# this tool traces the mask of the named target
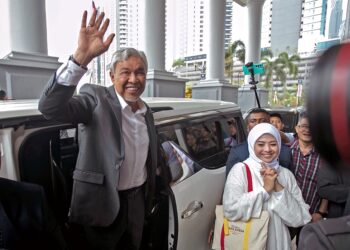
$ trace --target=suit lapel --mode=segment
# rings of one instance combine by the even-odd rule
[[[122,120],[121,106],[118,98],[115,92],[114,86],[112,84],[112,86],[108,88],[108,95],[106,96],[109,103],[112,108],[112,112],[113,111],[118,122],[120,126],[121,131],[120,132],[122,133]]]

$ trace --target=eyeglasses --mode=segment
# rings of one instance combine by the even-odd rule
[[[303,130],[309,130],[310,129],[309,125],[303,125],[305,124],[301,125],[298,125],[298,129],[299,128]]]

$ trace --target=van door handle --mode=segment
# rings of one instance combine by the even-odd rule
[[[203,207],[203,203],[200,201],[193,201],[188,205],[187,209],[186,209],[182,212],[181,217],[182,219],[186,219],[193,215],[193,214],[197,212]]]

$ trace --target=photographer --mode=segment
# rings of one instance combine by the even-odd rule
[[[307,105],[310,117],[310,128],[315,146],[323,158],[327,160],[334,169],[339,174],[346,169],[349,169],[350,161],[350,114],[349,110],[350,98],[349,84],[350,78],[350,43],[333,46],[325,52],[319,59],[314,69],[308,93]],[[348,194],[344,208],[343,217],[335,219],[329,219],[306,225],[300,234],[299,249],[349,249],[350,241],[350,197]]]

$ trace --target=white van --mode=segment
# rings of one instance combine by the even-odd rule
[[[240,109],[236,104],[227,102],[203,100],[168,98],[143,98],[153,111],[155,123],[163,154],[157,181],[156,205],[146,224],[144,241],[142,249],[161,249],[196,250],[211,249],[207,242],[209,233],[214,223],[215,218],[215,205],[221,202],[225,179],[225,165],[231,145],[224,143],[233,136],[236,144],[246,139],[246,132]],[[39,184],[44,187],[50,207],[63,227],[67,224],[67,218],[69,206],[72,182],[72,176],[79,148],[77,139],[79,135],[75,127],[70,124],[64,124],[46,120],[37,109],[38,100],[27,100],[23,101],[8,101],[0,102],[0,140],[1,160],[0,177],[8,178],[14,180]],[[230,136],[230,127],[234,124],[236,131],[235,135]]]

